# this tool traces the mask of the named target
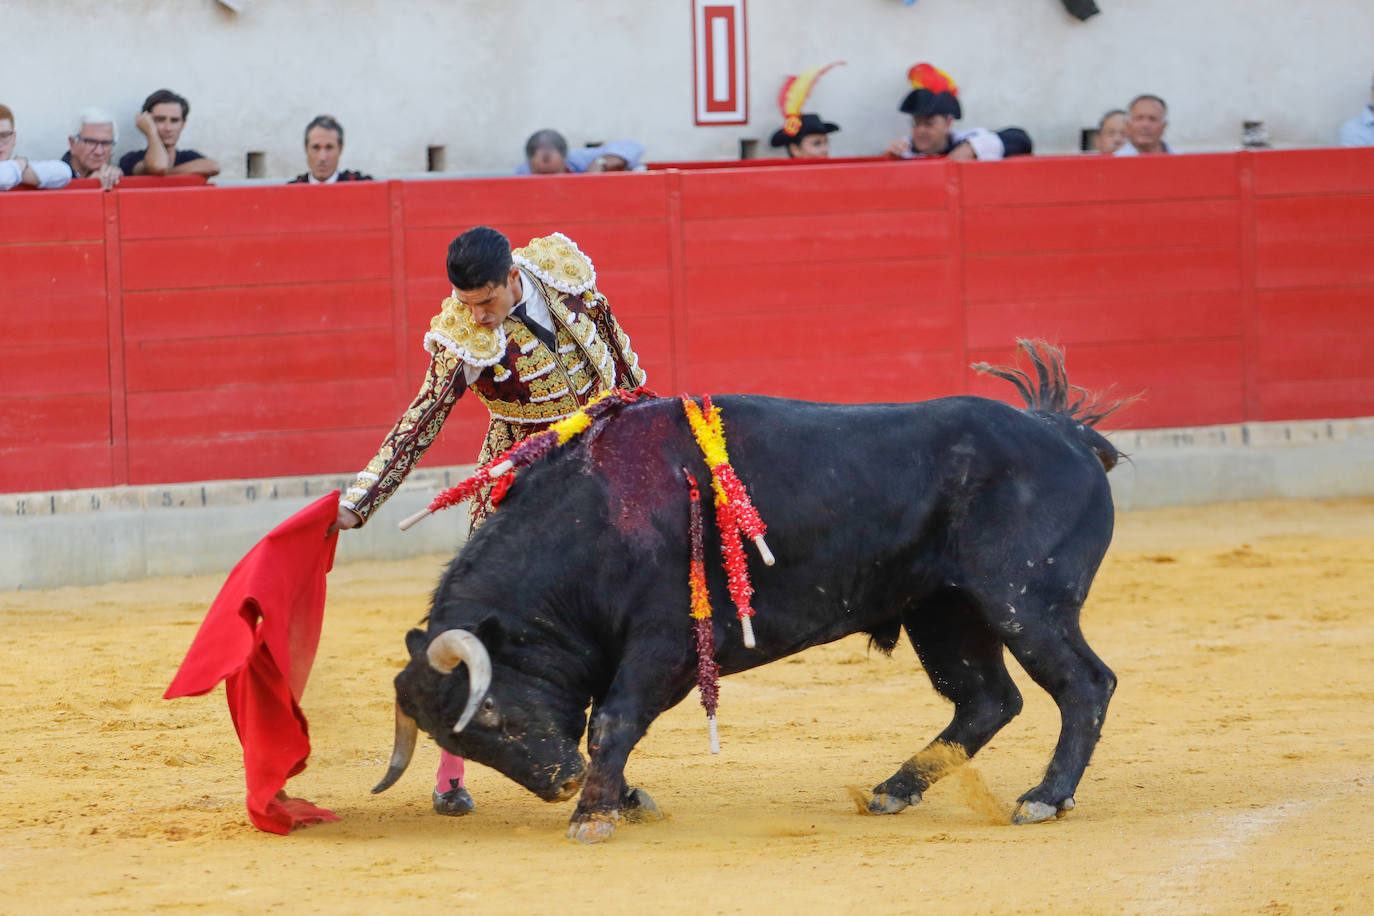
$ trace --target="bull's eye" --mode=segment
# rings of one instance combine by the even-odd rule
[[[490,697],[488,697],[483,700],[481,708],[485,712],[490,712],[494,711],[495,705],[494,700]]]

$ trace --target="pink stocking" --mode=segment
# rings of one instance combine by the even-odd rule
[[[436,777],[436,790],[441,794],[451,791],[455,787],[462,787],[464,774],[464,759],[441,749],[440,761]],[[457,780],[456,784],[450,781],[453,780]]]

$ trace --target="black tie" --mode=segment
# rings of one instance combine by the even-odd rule
[[[553,353],[557,353],[556,337],[553,332],[543,326],[538,322],[528,316],[525,303],[521,303],[514,308],[512,314],[519,320]]]

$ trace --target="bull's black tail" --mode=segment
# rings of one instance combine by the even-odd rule
[[[1029,359],[1036,373],[1035,378],[1021,368],[1010,366],[993,366],[985,362],[973,364],[972,369],[1007,380],[1017,387],[1029,410],[1070,420],[1078,437],[1098,458],[1106,470],[1111,471],[1121,455],[1108,440],[1090,427],[1132,401],[1136,397],[1108,400],[1068,381],[1062,350],[1043,341],[1018,339],[1018,347]]]

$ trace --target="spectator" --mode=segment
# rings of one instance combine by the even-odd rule
[[[31,160],[25,157],[15,157],[14,153],[17,143],[14,115],[7,106],[0,104],[0,190],[7,190],[22,184],[43,189],[64,187],[71,179],[71,171],[67,165],[57,160]]]
[[[1167,107],[1163,99],[1155,95],[1143,94],[1133,99],[1128,109],[1127,142],[1114,152],[1114,156],[1132,156],[1144,154],[1170,154],[1174,152],[1162,138],[1167,125]]]
[[[884,152],[891,159],[905,159],[925,157],[946,157],[958,160],[996,160],[1012,156],[1029,154],[1032,150],[1031,140],[1023,129],[1012,127],[995,132],[979,127],[954,130],[953,122],[962,117],[957,86],[945,72],[928,63],[918,63],[907,74],[913,88],[899,108],[912,117],[911,137],[895,139]]]
[[[220,170],[217,162],[194,150],[176,148],[189,114],[189,103],[185,98],[167,89],[159,89],[146,98],[135,123],[146,138],[146,150],[128,152],[119,160],[119,166],[126,175],[200,174],[210,177],[218,174]]]
[[[1114,109],[1104,114],[1099,123],[1093,143],[1097,152],[1104,155],[1111,155],[1128,141],[1126,132],[1128,115],[1126,111],[1121,109]]]
[[[1342,124],[1339,135],[1340,145],[1349,147],[1362,146],[1374,146],[1374,81],[1371,81],[1371,103],[1366,106],[1362,114],[1348,120]]]
[[[319,115],[310,121],[305,130],[304,141],[309,171],[296,176],[289,183],[324,184],[349,181],[371,181],[372,177],[354,170],[339,171],[338,166],[344,143],[344,130],[336,119],[328,115]]]
[[[643,145],[633,140],[620,140],[570,151],[565,162],[569,171],[591,173],[617,171],[634,171],[643,169],[640,163],[644,150]]]
[[[808,113],[798,116],[796,134],[789,135],[785,126],[774,133],[770,142],[771,147],[785,147],[789,158],[809,159],[811,158],[822,159],[830,157],[830,146],[827,134],[841,130],[835,123],[823,121],[818,115]]]
[[[87,108],[80,115],[77,131],[69,137],[69,150],[61,159],[69,167],[74,178],[92,177],[98,179],[103,190],[109,190],[117,184],[124,174],[120,168],[109,161],[117,138],[116,126],[112,117],[100,108]]]
[[[568,146],[565,138],[557,130],[544,129],[534,132],[527,140],[525,146],[526,161],[516,167],[515,174],[561,174],[572,171],[568,165]]]
[[[837,62],[825,66],[808,69],[800,75],[786,78],[779,96],[779,104],[784,120],[783,127],[772,136],[770,143],[772,147],[785,147],[790,158],[830,158],[828,134],[840,130],[838,125],[823,121],[817,114],[802,114],[801,110],[819,77],[830,69],[844,63]]]

